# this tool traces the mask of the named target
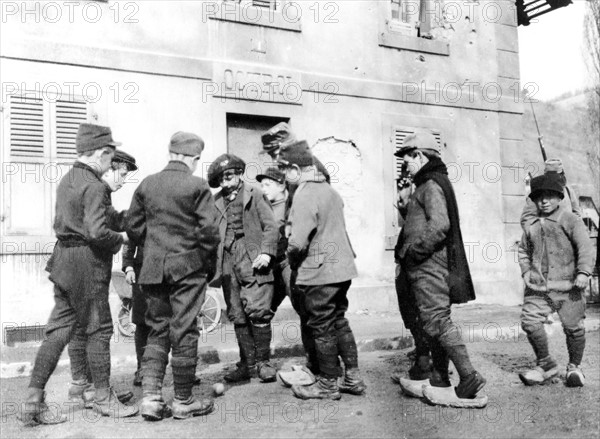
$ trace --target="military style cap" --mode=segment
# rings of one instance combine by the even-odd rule
[[[544,173],[551,172],[560,173],[564,173],[564,168],[561,159],[557,158],[553,158],[545,161],[545,164]]]
[[[287,166],[295,165],[302,167],[310,166],[314,164],[313,155],[306,141],[302,140],[282,145],[277,160],[280,163]]]
[[[232,154],[222,154],[213,161],[209,167],[208,172],[208,182],[210,187],[216,188],[220,186],[220,177],[226,170],[233,169],[237,169],[243,172],[246,164],[241,158]]]
[[[274,167],[271,167],[267,168],[264,174],[260,174],[256,176],[257,181],[260,182],[264,179],[267,178],[275,181],[281,184],[284,183],[285,179],[285,175],[278,168]]]
[[[134,171],[138,169],[135,158],[131,155],[119,149],[117,149],[113,158],[113,163],[125,163],[129,172]]]
[[[201,154],[204,148],[204,141],[198,136],[192,133],[182,132],[175,132],[171,138],[169,146],[169,152],[172,153],[182,154],[188,156],[197,156]]]
[[[530,184],[531,188],[531,192],[529,196],[532,200],[539,196],[541,192],[546,191],[550,191],[555,193],[560,196],[561,199],[564,198],[564,190],[560,178],[558,174],[543,174],[533,178]]]
[[[86,123],[79,124],[76,140],[76,149],[77,153],[82,153],[99,149],[105,147],[110,147],[115,148],[121,145],[121,142],[115,142],[112,137],[112,130],[108,127]]]
[[[399,157],[411,151],[417,150],[429,150],[441,154],[441,148],[434,136],[430,132],[422,131],[418,131],[414,133],[406,136],[401,147],[393,154],[398,157]]]
[[[291,130],[290,126],[286,122],[281,122],[276,125],[270,129],[266,132],[262,134],[261,139],[263,146],[263,152],[268,153],[278,148],[283,144],[292,142],[296,140],[294,135]]]

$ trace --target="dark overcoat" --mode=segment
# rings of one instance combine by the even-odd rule
[[[160,172],[146,177],[136,189],[128,213],[127,233],[133,243],[144,248],[143,261],[138,283],[144,285],[167,283],[173,284],[194,272],[200,271],[208,276],[214,273],[218,241],[217,214],[209,187],[205,180],[195,176],[186,164],[179,161],[172,161]]]
[[[106,186],[98,172],[87,165],[76,161],[73,166],[61,180],[57,188],[54,230],[58,240],[47,268],[50,273],[50,280],[63,290],[88,295],[100,293],[108,294],[112,265],[112,255],[119,251],[124,238],[120,234],[110,229],[109,224]]]

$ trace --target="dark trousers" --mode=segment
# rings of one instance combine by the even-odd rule
[[[113,325],[108,298],[108,288],[104,288],[100,291],[96,290],[94,294],[85,294],[85,292],[65,292],[55,285],[54,290],[55,305],[46,327],[46,337],[38,351],[33,369],[29,387],[44,389],[59,360],[65,346],[71,342],[75,343],[74,350],[85,351],[85,355],[76,355],[76,358],[86,358],[91,372],[91,377],[97,388],[109,388],[110,370],[110,339],[113,333]],[[83,360],[75,365],[75,372],[83,378],[87,378],[87,366]]]
[[[132,284],[132,301],[131,320],[136,326],[134,338],[137,362],[137,369],[141,370],[143,355],[144,350],[147,344],[150,327],[146,324],[145,315],[148,309],[147,302],[147,295],[138,283]],[[139,278],[139,270],[136,270],[136,278]]]
[[[160,393],[168,359],[168,352],[172,350],[172,364],[174,383],[175,397],[179,399],[186,399],[190,397],[195,377],[199,331],[197,325],[197,317],[204,301],[207,283],[204,275],[196,272],[174,283],[164,283],[156,285],[141,285],[147,296],[147,311],[145,315],[145,320],[150,329],[147,345],[144,351],[142,369],[144,394],[155,394]]]
[[[283,259],[282,261],[278,262],[273,265],[274,287],[273,298],[271,306],[272,313],[275,313],[286,296],[291,299],[292,292],[291,289],[291,278],[292,272],[287,259]]]
[[[236,325],[257,324],[269,324],[274,314],[271,308],[273,293],[273,282],[259,283],[246,249],[244,238],[235,241],[229,250],[223,250],[223,267],[222,284],[229,320]]]
[[[323,377],[332,378],[340,376],[341,372],[338,355],[342,358],[346,369],[358,367],[357,351],[354,337],[345,314],[348,308],[347,293],[352,281],[347,281],[339,283],[324,285],[296,285],[295,293],[301,316],[306,316],[306,326],[310,330],[310,334],[314,340],[319,372]]]
[[[429,355],[430,349],[426,334],[423,328],[423,323],[419,315],[419,311],[413,289],[411,287],[406,273],[399,264],[397,267],[397,275],[395,280],[395,284],[399,308],[404,325],[410,331],[414,341],[416,350],[417,356],[422,356]]]

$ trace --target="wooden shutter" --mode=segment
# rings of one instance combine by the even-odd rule
[[[13,95],[10,98],[10,153],[12,157],[44,158],[45,151],[44,132],[44,103],[42,99],[38,97],[21,96]]]
[[[55,122],[56,144],[56,156],[60,159],[76,159],[76,150],[75,141],[79,125],[87,121],[87,112],[88,114],[87,102],[80,100],[57,100],[56,105]]]

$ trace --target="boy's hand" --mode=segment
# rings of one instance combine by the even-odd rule
[[[269,265],[271,258],[268,254],[260,254],[253,262],[252,267],[256,269],[261,269],[266,267]]]
[[[136,283],[136,278],[135,273],[133,269],[126,271],[125,278],[127,284],[131,285]]]
[[[575,287],[581,290],[582,290],[586,288],[588,284],[588,276],[584,274],[580,273],[579,273],[576,278],[574,284]]]

